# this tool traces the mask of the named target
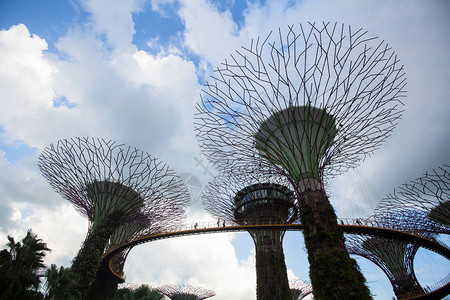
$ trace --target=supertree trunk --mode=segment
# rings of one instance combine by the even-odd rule
[[[268,247],[268,246],[257,247],[255,256],[256,260],[257,295],[257,299],[274,300],[289,299],[291,294],[287,275],[285,258],[281,242],[272,245]]]
[[[87,296],[88,292],[93,281],[95,280],[97,272],[100,266],[104,248],[113,232],[121,225],[121,219],[118,214],[113,214],[108,218],[106,219],[105,223],[97,227],[96,229],[89,233],[81,248],[72,263],[71,269],[80,276],[79,287],[84,300]]]
[[[97,272],[96,279],[92,285],[87,297],[87,299],[113,299],[117,293],[118,285],[124,281],[113,274],[110,270],[109,265],[109,261],[103,260]]]
[[[284,224],[294,222],[298,216],[298,212],[294,202],[295,197],[293,192],[285,186],[286,182],[282,180],[274,180],[259,173],[252,176],[243,172],[241,175],[230,176],[229,174],[221,174],[206,186],[203,196],[203,203],[206,210],[218,218],[230,223],[244,225],[273,224]],[[282,243],[285,231],[280,229],[252,229],[248,231],[254,241],[255,247],[257,294],[257,300],[270,300],[289,299],[291,294],[288,280],[285,260]]]
[[[425,292],[417,280],[417,279],[414,274],[408,274],[408,275],[402,278],[395,281],[393,281],[394,291],[394,292],[398,299],[404,298],[406,294],[407,295],[423,295]]]
[[[337,224],[337,218],[333,208],[329,202],[326,193],[322,190],[307,190],[298,196],[299,204],[301,208],[300,213],[300,219],[303,226],[303,231],[306,248],[308,252],[308,259],[310,266],[310,277],[312,285],[321,288],[313,290],[315,299],[371,299],[369,289],[365,285],[365,280],[356,263],[349,255],[345,247],[343,232]]]

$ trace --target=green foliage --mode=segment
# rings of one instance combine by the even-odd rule
[[[45,268],[43,261],[47,251],[51,251],[41,239],[29,229],[26,235],[21,242],[15,242],[14,237],[8,236],[8,242],[5,249],[0,252],[0,293],[3,299],[42,299],[42,294],[38,292],[39,287],[41,282],[40,279],[42,272]]]
[[[269,247],[261,247],[256,249],[256,262],[257,284],[257,299],[274,300],[291,298],[291,294],[288,280],[284,254],[282,248],[281,241],[279,245],[273,245]]]
[[[73,272],[70,268],[65,268],[62,266],[58,269],[59,268],[55,265],[53,263],[46,273],[46,282],[44,283],[45,299],[59,299],[76,300],[81,298],[81,294],[78,288],[78,284],[79,280],[78,275]]]
[[[308,258],[310,265],[310,276],[314,291],[314,298],[318,300],[325,299],[371,299],[370,292],[365,283],[365,279],[360,270],[355,260],[351,259],[345,247],[343,233],[337,222],[337,218],[333,209],[324,191],[307,191],[299,197],[300,207],[300,216],[304,229],[305,245],[308,251]]]
[[[21,242],[15,242],[14,237],[8,236],[8,242],[5,249],[0,252],[0,299],[16,300],[31,299],[63,299],[74,300],[81,299],[81,295],[78,289],[78,276],[68,268],[61,267],[59,268],[53,264],[49,269],[44,263],[45,254],[50,250],[45,243],[30,230]],[[41,279],[44,279],[44,285],[41,284]]]
[[[135,289],[123,288],[119,289],[117,294],[114,298],[114,300],[160,300],[164,298],[164,295],[163,295],[156,290],[152,289],[146,285],[141,285],[139,288]]]
[[[73,261],[71,269],[80,276],[79,286],[82,298],[86,298],[88,294],[91,285],[94,281],[98,270],[100,266],[103,253],[107,242],[111,235],[122,223],[121,213],[113,213],[106,219],[104,223],[100,225],[94,230],[89,233],[82,247]]]

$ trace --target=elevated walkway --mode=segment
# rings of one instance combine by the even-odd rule
[[[299,231],[304,228],[300,222],[289,224],[273,224],[268,220],[259,220],[251,223],[253,225],[225,224],[217,221],[205,222],[201,222],[170,227],[160,231],[136,239],[123,244],[117,245],[106,252],[103,257],[104,260],[109,260],[109,266],[112,273],[119,278],[124,281],[124,274],[116,269],[111,260],[111,256],[128,248],[152,241],[176,237],[221,232],[233,232],[253,230],[263,230],[274,229],[294,231]],[[379,236],[397,239],[416,244],[450,259],[450,248],[434,239],[424,237],[418,234],[410,233],[401,230],[401,226],[395,225],[388,225],[379,223],[375,220],[359,219],[342,218],[337,220],[344,233],[374,236]],[[405,295],[405,299],[438,299],[450,293],[450,274],[446,278],[445,283],[441,282],[438,286],[425,288],[428,294],[418,295]]]

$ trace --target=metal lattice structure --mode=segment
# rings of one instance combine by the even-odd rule
[[[450,234],[450,166],[445,164],[429,172],[425,172],[424,175],[401,186],[385,197],[378,205],[375,210],[376,213],[383,214],[387,211],[402,210],[410,208],[419,210],[425,212],[428,216],[421,221],[425,221],[441,224],[440,233]]]
[[[305,228],[305,242],[310,263],[310,275],[317,299],[326,298],[336,286],[341,294],[336,298],[352,296],[361,299],[370,297],[362,276],[346,251],[343,236],[337,225],[334,210],[330,204],[324,188],[326,178],[337,175],[353,167],[379,147],[391,133],[402,112],[400,108],[406,82],[404,71],[392,49],[385,42],[369,36],[361,29],[352,32],[350,27],[327,23],[309,25],[290,26],[284,31],[280,29],[277,34],[253,41],[250,46],[237,51],[217,69],[213,81],[206,84],[201,101],[197,106],[196,123],[196,133],[203,152],[218,169],[230,172],[243,171],[284,175],[290,182],[297,196],[301,221]],[[337,271],[330,263],[343,266]],[[357,284],[362,294],[357,294]]]
[[[420,293],[424,293],[416,278],[413,268],[413,261],[416,253],[419,248],[418,246],[391,238],[377,237],[366,237],[358,235],[347,236],[347,240],[349,253],[361,256],[371,261],[380,267],[389,279],[393,287],[395,293],[397,297],[402,296],[407,292]]]
[[[290,287],[291,285],[292,300],[300,300],[311,294],[312,294],[312,287],[311,283],[305,282],[301,280],[297,279],[291,282]]]
[[[337,127],[333,140],[320,158],[316,168],[321,174],[333,176],[358,165],[360,161],[377,149],[390,134],[402,112],[399,108],[400,100],[404,95],[405,78],[403,69],[392,49],[385,43],[367,35],[362,29],[356,30],[335,24],[310,24],[290,27],[286,31],[253,41],[249,47],[236,52],[218,68],[212,82],[206,83],[196,117],[196,132],[204,154],[219,168],[231,169],[239,165],[268,164],[266,157],[255,145],[255,136],[270,116],[272,125],[277,126],[281,123],[300,122],[300,126],[287,133],[286,141],[272,144],[273,151],[277,152],[289,142],[308,138],[308,132],[300,127],[308,120],[301,120],[287,111],[309,106],[324,110],[331,118],[319,113],[311,122]],[[307,160],[305,152],[300,159]],[[285,172],[284,166],[278,171]]]
[[[110,237],[105,247],[105,253],[117,246],[145,236],[150,235],[168,228],[182,225],[184,218],[184,211],[176,206],[166,208],[162,211],[155,211],[151,212],[149,211],[118,227]],[[121,254],[122,258],[120,263],[114,264],[116,272],[123,273],[123,265],[128,254],[132,248],[130,248]]]
[[[151,217],[152,222],[147,225],[152,227],[166,224],[170,220],[176,220],[184,215],[184,211],[189,202],[189,196],[188,191],[174,171],[161,161],[138,149],[111,141],[96,138],[73,138],[58,141],[56,145],[52,144],[43,150],[39,158],[39,167],[42,173],[54,190],[74,205],[75,209],[89,220],[89,231],[81,249],[71,266],[74,271],[83,275],[81,285],[85,294],[94,279],[104,251],[115,237],[112,233],[120,231],[121,226],[139,219]]]
[[[294,222],[298,217],[298,211],[295,205],[295,194],[286,187],[281,179],[277,180],[256,174],[241,173],[240,175],[223,174],[217,177],[205,187],[205,191],[203,195],[203,204],[206,210],[218,219],[218,225],[232,224],[247,225],[270,224],[284,224]],[[276,229],[256,230],[248,230],[255,244],[257,294],[257,299],[284,299],[289,296],[289,285],[284,254],[282,244],[285,230]]]
[[[156,288],[159,292],[167,296],[172,300],[199,300],[206,299],[212,297],[216,295],[213,291],[201,287],[197,287],[186,285],[164,285]]]
[[[56,145],[52,144],[41,153],[38,164],[42,173],[53,189],[64,198],[72,203],[77,211],[83,216],[88,217],[91,231],[110,214],[115,211],[120,211],[125,217],[124,221],[132,220],[147,212],[156,216],[177,206],[182,212],[190,199],[186,188],[173,170],[157,158],[135,148],[114,142],[101,139],[89,138],[73,138],[58,141]]]
[[[224,173],[216,177],[206,185],[202,196],[204,208],[214,216],[224,221],[228,224],[251,224],[254,222],[265,222],[268,224],[274,224],[289,223],[295,221],[297,214],[296,207],[288,208],[288,213],[279,218],[274,214],[272,206],[265,210],[263,205],[261,212],[252,210],[245,212],[248,205],[247,201],[253,201],[257,206],[258,202],[257,195],[250,195],[244,199],[245,194],[247,194],[246,189],[255,186],[257,191],[258,185],[262,186],[279,186],[283,191],[280,195],[282,199],[285,194],[289,196],[287,202],[291,203],[293,196],[289,189],[283,190],[283,188],[290,183],[283,177],[269,176],[259,173],[252,174],[244,172],[235,173]],[[270,204],[276,205],[276,201]],[[290,207],[292,205],[286,204]]]
[[[346,243],[349,253],[362,256],[379,266],[387,276],[393,287],[394,292],[398,298],[403,298],[406,296],[411,296],[423,294],[424,292],[415,275],[413,263],[415,255],[420,247],[414,243],[389,237],[352,235],[346,236]],[[430,224],[419,221],[426,217],[426,213],[420,211],[409,209],[408,210],[388,212],[383,215],[376,215],[372,221],[386,228],[403,231],[429,239],[434,239],[437,235],[432,228],[430,231]]]

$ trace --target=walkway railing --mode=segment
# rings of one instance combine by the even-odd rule
[[[440,281],[432,285],[429,285],[425,287],[424,288],[425,291],[428,292],[435,290],[436,290],[445,286],[450,283],[450,272],[447,276]]]
[[[297,221],[291,224],[276,222],[278,221],[272,218],[266,219],[259,218],[261,219],[249,220],[244,224],[240,224],[233,222],[220,220],[203,222],[199,222],[168,227],[120,245],[116,245],[106,250],[105,256],[119,248],[123,248],[125,244],[131,247],[143,243],[147,241],[162,238],[169,238],[175,236],[196,234],[199,233],[205,233],[233,231],[242,231],[263,226],[269,228],[272,226],[282,229],[284,227],[289,230],[302,230],[301,223]],[[388,226],[384,223],[380,222],[375,219],[339,218],[338,221],[339,225],[360,227],[363,229],[368,228],[392,230],[404,233],[406,229],[400,225],[392,224]],[[431,237],[424,236],[419,233],[412,232],[405,232],[421,239],[425,239],[433,243],[437,243],[441,246],[450,250],[447,245]]]
[[[258,218],[260,219],[250,220],[243,224],[239,224],[234,222],[219,220],[178,225],[169,227],[156,231],[149,235],[138,238],[141,239],[145,239],[152,236],[167,234],[171,233],[192,231],[199,230],[208,230],[216,228],[225,228],[221,231],[226,231],[226,228],[230,229],[234,227],[267,225],[288,225],[288,223],[281,223],[271,218],[266,219]],[[399,231],[408,233],[428,240],[435,243],[439,243],[440,245],[449,249],[448,246],[432,237],[427,236],[417,232],[405,230],[405,227],[398,224],[390,224],[388,225],[375,219],[343,218],[338,218],[338,224],[341,225],[368,227]],[[122,245],[117,245],[106,250],[110,251]],[[292,223],[293,224],[301,225],[300,220]]]
[[[430,299],[434,299],[430,297],[424,297],[432,293],[438,291],[436,290],[447,288],[448,291],[448,286],[450,283],[450,272],[447,276],[437,283],[423,287],[423,291],[408,292],[398,296],[398,299],[411,299],[409,300],[418,299],[423,299],[421,298]],[[445,292],[441,295],[445,296],[447,293]],[[436,296],[435,299],[441,298],[442,297]]]

